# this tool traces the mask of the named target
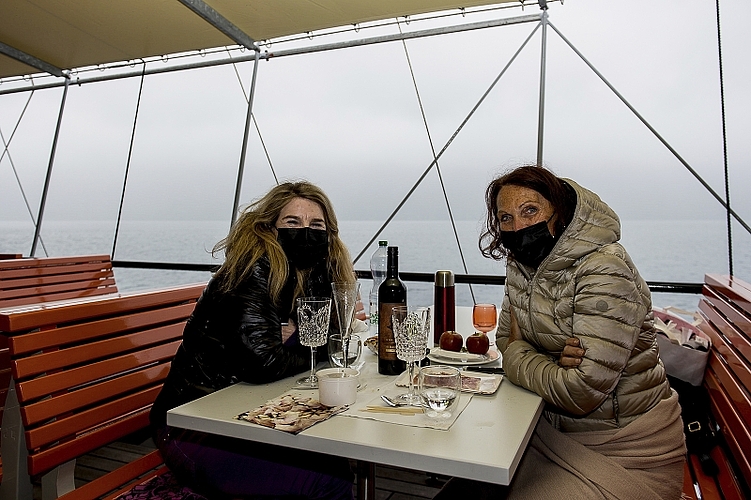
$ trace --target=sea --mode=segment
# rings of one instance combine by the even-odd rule
[[[37,247],[36,257],[96,254],[111,254],[115,260],[184,263],[220,264],[222,255],[212,255],[211,249],[230,230],[228,221],[122,221],[114,248],[115,223],[108,221],[60,221],[48,220],[42,226],[42,244]],[[357,270],[369,270],[369,259],[381,239],[399,247],[400,271],[433,273],[437,270],[451,270],[455,273],[505,275],[505,263],[484,258],[477,247],[482,221],[456,221],[456,235],[449,221],[422,221],[394,220],[369,244],[382,225],[377,221],[340,221],[340,233],[354,258],[363,253],[354,265]],[[684,220],[622,221],[622,242],[642,275],[648,281],[702,283],[705,273],[728,274],[727,230],[723,220],[690,221]],[[206,281],[211,277],[209,272],[151,270],[121,268],[115,267],[115,276],[120,292],[129,292]],[[0,221],[0,253],[18,253],[29,256],[34,230],[30,222]],[[485,285],[456,285],[456,305],[470,305],[474,302],[501,303],[504,287]],[[734,246],[734,275],[751,283],[751,246],[748,234],[737,234]],[[700,297],[690,294],[653,293],[653,305],[695,311]],[[428,305],[434,301],[432,283],[407,282],[409,304]],[[365,304],[372,285],[371,280],[362,279],[361,294]]]

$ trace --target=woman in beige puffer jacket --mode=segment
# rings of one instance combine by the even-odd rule
[[[555,246],[536,269],[523,265],[512,257],[508,259],[506,288],[496,338],[507,376],[514,383],[537,393],[549,403],[545,416],[557,428],[564,431],[603,430],[625,426],[671,394],[659,355],[654,331],[650,291],[624,248],[619,244],[620,226],[618,217],[597,195],[569,180],[564,180],[577,195],[572,218],[555,240]],[[585,353],[577,369],[568,369],[557,364],[567,340],[576,337]],[[512,307],[524,341],[508,343]]]
[[[481,251],[488,257],[507,260],[507,279],[496,338],[503,357],[503,366],[510,381],[538,394],[548,403],[508,492],[509,498],[679,498],[681,493],[685,447],[677,395],[669,387],[656,343],[649,289],[620,243],[620,219],[597,195],[536,165],[518,168],[492,182],[486,191],[487,225],[480,241]]]

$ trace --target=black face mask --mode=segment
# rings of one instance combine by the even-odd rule
[[[318,263],[324,261],[328,255],[328,235],[325,230],[313,229],[309,227],[303,228],[277,228],[277,240],[280,244],[291,265],[299,269],[307,269],[312,267]]]
[[[516,231],[501,231],[501,241],[504,247],[509,250],[515,260],[524,265],[535,268],[546,258],[554,246],[556,240],[551,234],[547,225],[550,219]]]

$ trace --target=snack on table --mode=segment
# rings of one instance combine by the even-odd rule
[[[345,410],[347,406],[326,407],[315,399],[295,394],[286,394],[268,401],[262,406],[239,415],[236,418],[279,430],[296,434],[311,426]]]

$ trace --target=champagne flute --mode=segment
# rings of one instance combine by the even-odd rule
[[[326,344],[330,321],[331,299],[323,297],[302,297],[297,299],[298,328],[300,343],[311,348],[311,367],[310,374],[306,377],[301,378],[296,381],[296,388],[314,389],[318,387],[318,380],[315,374],[316,360],[316,347]]]
[[[496,326],[498,316],[496,306],[495,304],[474,304],[472,315],[474,328],[479,332],[486,334],[493,330]],[[494,338],[489,338],[490,342],[490,345],[495,345],[495,336],[491,336]]]
[[[422,398],[415,392],[414,376],[415,364],[425,357],[431,321],[430,309],[426,307],[410,308],[406,306],[397,306],[392,308],[392,319],[397,358],[407,362],[408,368],[408,392],[397,396],[394,400],[401,404],[413,406],[422,406]]]
[[[343,282],[332,282],[333,301],[335,305],[344,348],[343,368],[347,368],[349,355],[349,347],[352,322],[355,316],[356,306],[359,294],[360,282],[349,283]]]

